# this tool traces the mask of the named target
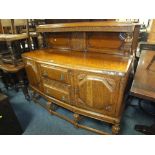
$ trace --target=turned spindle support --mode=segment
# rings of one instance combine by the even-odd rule
[[[121,124],[117,123],[113,125],[112,126],[112,134],[118,134],[120,130],[120,125]]]

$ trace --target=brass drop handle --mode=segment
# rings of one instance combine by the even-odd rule
[[[83,77],[79,77],[79,80],[83,80]]]
[[[65,101],[65,96],[62,96],[62,101]]]
[[[62,82],[64,79],[64,74],[61,74],[60,79]]]
[[[112,107],[111,105],[106,105],[105,108],[105,110],[110,111],[111,111]]]
[[[78,80],[80,80],[80,81],[84,79],[86,75],[84,74],[82,74],[78,76]]]

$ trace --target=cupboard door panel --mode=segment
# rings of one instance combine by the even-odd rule
[[[114,79],[111,77],[101,75],[97,75],[89,73],[81,73],[76,76],[77,84],[76,92],[77,98],[77,105],[93,111],[98,112],[105,114],[114,114],[115,112],[115,107],[117,102],[119,86],[119,77],[118,79]]]

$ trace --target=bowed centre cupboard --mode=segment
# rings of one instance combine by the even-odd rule
[[[43,106],[52,114],[54,114],[68,121],[76,126],[96,132],[100,134],[109,134],[106,132],[80,124],[81,119],[88,117],[112,124],[112,134],[117,134],[120,129],[120,123],[122,112],[123,112],[125,92],[129,76],[131,72],[136,48],[139,30],[139,26],[131,23],[110,22],[104,21],[106,22],[82,22],[76,23],[54,24],[39,25],[37,28],[40,49],[31,52],[25,53],[22,55],[29,81],[29,85],[33,92],[32,97],[36,102],[39,95],[48,100],[47,105]],[[74,117],[71,119],[57,112],[57,107],[62,107],[72,112]]]

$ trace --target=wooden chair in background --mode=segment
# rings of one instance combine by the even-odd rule
[[[1,23],[2,31],[3,34],[13,34],[14,33],[13,26],[13,20],[11,19],[1,19]]]
[[[2,80],[5,85],[5,86],[8,90],[9,87],[15,88],[13,89],[17,90],[21,87],[25,95],[26,98],[27,94],[27,89],[26,85],[27,81],[25,78],[26,77],[25,72],[23,61],[22,62],[21,55],[22,53],[30,50],[29,32],[28,21],[25,19],[16,19],[14,20],[10,20],[11,22],[6,21],[8,20],[2,20],[2,25],[3,33],[7,32],[6,33],[8,34],[1,34],[0,37],[0,43],[5,45],[4,49],[1,49],[1,54],[0,61],[1,59],[0,67]],[[10,26],[10,30],[9,28],[6,29],[10,31],[4,31],[4,27],[8,27]]]
[[[29,26],[29,34],[31,46],[31,50],[35,50],[39,48],[38,43],[38,32],[37,34],[36,29],[37,23],[36,25],[35,20],[30,19],[28,20]]]
[[[38,48],[38,44],[37,35],[38,37],[35,26],[32,22],[33,22],[32,20],[22,19],[14,19],[13,26],[14,24],[14,31],[16,34],[20,33],[24,33],[28,35],[29,39],[28,41],[29,47],[32,51],[33,50]]]

